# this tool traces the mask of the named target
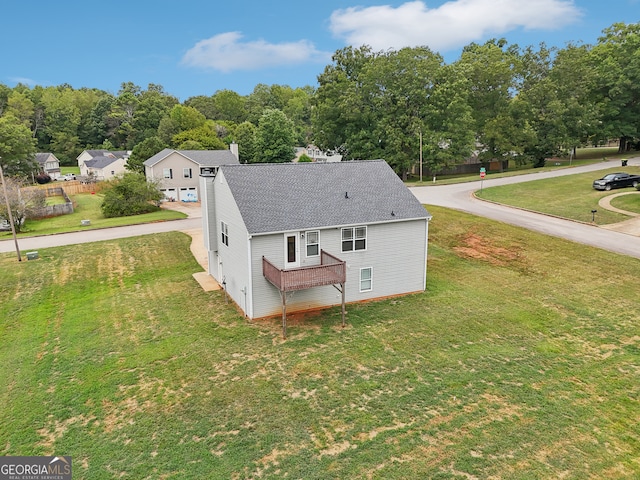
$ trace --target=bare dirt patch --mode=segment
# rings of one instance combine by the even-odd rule
[[[497,246],[489,240],[473,233],[468,233],[460,239],[460,244],[452,248],[460,257],[469,258],[485,261],[493,265],[504,266],[521,260],[520,249],[516,246],[507,249],[507,248]]]

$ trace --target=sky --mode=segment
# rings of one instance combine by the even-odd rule
[[[70,0],[34,0],[30,2],[8,2],[2,7],[3,19],[0,29],[0,83],[13,87],[17,84],[48,86],[68,84],[75,88],[98,88],[116,95],[122,83],[132,82],[145,90],[150,83],[163,86],[165,92],[183,101],[195,95],[212,96],[216,91],[228,89],[247,96],[257,84],[317,87],[317,77],[331,61],[332,54],[343,47],[369,45],[376,51],[426,45],[450,63],[458,59],[462,48],[472,42],[481,43],[493,38],[504,38],[511,44],[538,46],[542,41],[549,46],[564,47],[568,42],[595,44],[605,28],[617,22],[635,23],[640,21],[640,0],[419,0],[415,1],[321,0],[314,2],[287,0],[156,0],[149,2],[137,0],[86,1]]]

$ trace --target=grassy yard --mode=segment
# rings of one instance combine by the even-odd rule
[[[0,455],[72,455],[76,479],[148,478],[525,479],[639,478],[640,472],[640,338],[637,321],[640,261],[433,206],[427,292],[378,302],[348,306],[348,327],[341,330],[339,309],[290,320],[289,339],[283,342],[278,321],[247,322],[219,292],[204,293],[190,275],[201,268],[189,252],[189,238],[179,232],[43,250],[39,260],[17,263],[11,254],[0,255],[0,417]]]
[[[615,207],[623,210],[640,214],[640,193],[634,190],[628,189],[630,194],[628,195],[624,195],[611,199],[611,205]]]
[[[593,190],[592,185],[593,180],[612,172],[620,171],[620,166],[596,172],[578,174],[495,187],[486,188],[475,194],[481,198],[548,214],[585,222],[590,222],[592,218],[591,210],[597,210],[596,223],[601,224],[607,224],[619,222],[629,218],[624,215],[612,212],[599,207],[598,202],[601,198],[617,193],[629,191],[635,191],[630,188],[614,190],[609,192]],[[619,202],[629,202],[635,205],[640,199],[634,195],[624,200],[615,199],[613,205],[617,206]],[[634,174],[640,174],[640,167],[629,166],[623,171]],[[638,205],[634,208],[629,208],[630,211],[638,211]]]
[[[40,220],[30,220],[26,222],[24,231],[20,236],[42,235],[109,227],[138,224],[178,219],[187,217],[182,213],[164,209],[157,212],[129,217],[107,218],[103,216],[100,208],[103,198],[102,194],[81,194],[70,197],[74,204],[74,213]],[[11,236],[11,232],[0,232],[0,240]],[[91,221],[91,226],[81,226],[81,221],[87,219]]]
[[[596,163],[600,162],[606,159],[616,165],[621,165],[620,160],[629,158],[634,156],[638,156],[638,152],[631,152],[633,155],[625,154],[617,154],[617,147],[594,147],[578,149],[577,158],[571,159],[569,157],[563,158],[551,159],[546,162],[546,166],[541,168],[534,168],[532,164],[516,165],[515,162],[510,162],[509,169],[503,172],[491,171],[486,172],[488,178],[497,178],[508,177],[555,170]],[[479,180],[479,168],[478,172],[473,174],[448,175],[436,176],[436,183],[440,185],[470,182]],[[404,183],[408,186],[433,185],[433,181],[432,177],[424,178],[421,183],[418,176],[412,175],[410,179]]]

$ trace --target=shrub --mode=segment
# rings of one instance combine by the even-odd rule
[[[147,181],[144,175],[136,173],[125,173],[123,176],[110,181],[105,193],[104,199],[101,208],[103,215],[108,218],[137,215],[151,212],[159,210],[158,202],[162,199],[163,196],[158,187],[157,183]]]

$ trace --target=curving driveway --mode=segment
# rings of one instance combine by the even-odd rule
[[[481,181],[451,185],[415,187],[409,189],[423,204],[441,206],[467,212],[476,215],[496,220],[584,244],[635,257],[640,259],[640,217],[636,217],[621,223],[604,227],[582,223],[479,200],[473,196],[473,192],[481,188]],[[484,180],[484,187],[503,185],[606,169],[614,167],[613,162],[601,162],[596,164],[553,171],[536,173],[512,177]],[[640,157],[629,160],[628,165],[640,165]]]

